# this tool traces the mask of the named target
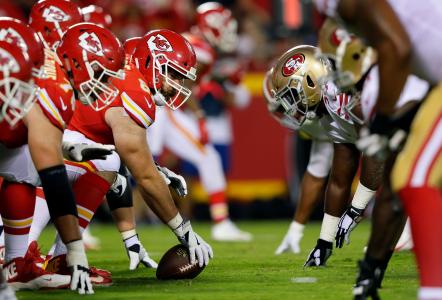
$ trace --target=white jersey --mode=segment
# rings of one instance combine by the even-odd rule
[[[413,49],[412,66],[413,64],[413,73],[427,80],[431,83],[437,83],[442,80],[442,52],[439,47],[442,45],[442,31],[439,29],[442,28],[442,0],[427,0],[423,1],[409,0],[387,0],[399,18],[411,41]],[[339,0],[314,0],[317,8],[320,12],[332,17],[336,17]]]
[[[364,120],[368,120],[372,117],[374,109],[377,99],[379,91],[379,70],[378,66],[374,66],[366,77],[364,82],[363,87],[361,94],[361,107]],[[410,75],[407,79],[403,91],[402,91],[399,99],[396,104],[396,108],[399,108],[411,101],[421,101],[429,91],[430,86],[428,82],[417,77],[418,76]]]
[[[328,114],[320,119],[322,125],[332,140],[337,143],[355,143],[358,136],[353,121],[347,112],[345,107],[351,99],[351,95],[341,94],[336,95],[336,87],[329,82],[326,87],[326,93],[323,97],[324,104],[327,110]]]

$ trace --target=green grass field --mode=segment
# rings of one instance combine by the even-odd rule
[[[242,229],[251,231],[255,237],[252,243],[211,243],[216,256],[209,266],[195,280],[171,281],[158,281],[153,270],[142,267],[131,273],[128,269],[128,260],[119,235],[113,225],[93,226],[91,232],[102,239],[102,251],[88,251],[89,264],[112,271],[114,283],[111,287],[95,289],[95,295],[87,298],[97,299],[250,299],[351,299],[351,289],[355,279],[357,260],[363,256],[363,247],[367,240],[370,223],[366,222],[358,227],[353,234],[351,244],[343,249],[335,249],[326,268],[303,269],[304,260],[316,241],[320,228],[318,222],[307,226],[302,244],[302,253],[299,255],[287,254],[276,257],[273,253],[288,228],[288,222],[272,221],[239,223]],[[394,255],[384,282],[384,287],[380,293],[382,299],[415,299],[417,284],[417,276],[412,254],[402,252]],[[177,242],[173,234],[164,226],[145,226],[138,229],[140,237],[151,256],[158,261],[163,253]],[[19,299],[73,299],[82,297],[66,290],[32,292],[24,291],[18,293]],[[194,223],[193,228],[209,241],[210,225],[206,223]],[[41,238],[41,244],[44,251],[48,249],[53,236],[53,230],[47,230]],[[316,283],[296,283],[296,277],[315,277]]]

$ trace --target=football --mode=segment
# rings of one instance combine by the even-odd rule
[[[198,263],[192,264],[190,262],[190,258],[189,253],[187,248],[181,245],[176,245],[168,250],[163,256],[160,261],[157,268],[156,273],[156,277],[161,280],[169,280],[188,279],[192,279],[199,275],[203,270],[205,266],[199,267]]]

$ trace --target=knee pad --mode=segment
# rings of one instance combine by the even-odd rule
[[[111,187],[109,191],[106,195],[107,202],[110,210],[113,211],[119,208],[133,207],[132,190],[130,186],[126,177],[120,174],[117,174],[117,177],[114,183]]]

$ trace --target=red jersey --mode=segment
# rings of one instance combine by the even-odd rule
[[[34,78],[34,82],[40,88],[37,92],[37,99],[36,103],[40,106],[41,110],[51,123],[62,131],[64,130],[72,117],[75,106],[75,99],[73,91],[67,77],[61,68],[61,64],[57,60],[55,53],[49,50],[45,50],[45,61],[42,74]],[[19,121],[12,129],[7,122],[3,121],[0,125],[0,142],[10,148],[21,146],[27,143],[27,129],[23,121]]]
[[[80,132],[93,141],[105,144],[114,144],[113,136],[111,128],[106,123],[105,118],[105,114],[108,109],[112,107],[123,107],[130,117],[140,126],[147,129],[155,120],[155,111],[156,107],[147,84],[143,76],[135,66],[134,64],[130,63],[125,66],[124,79],[117,79],[113,78],[111,82],[120,92],[117,98],[108,106],[102,110],[97,112],[87,105],[78,105],[68,129]]]

